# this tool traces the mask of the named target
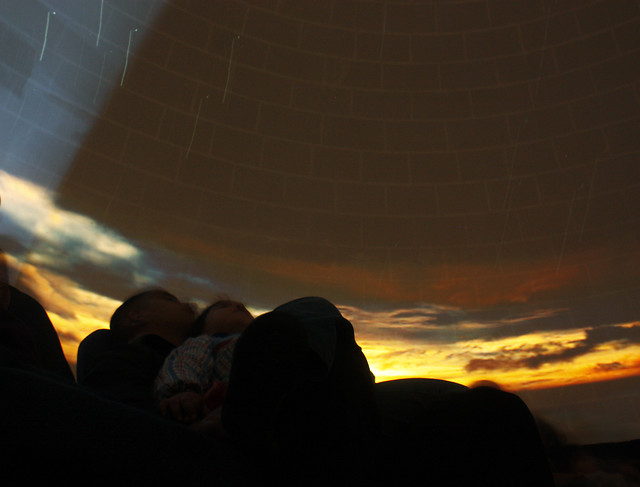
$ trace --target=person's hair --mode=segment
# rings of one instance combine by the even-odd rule
[[[193,329],[192,330],[193,335],[195,336],[203,334],[206,322],[206,318],[209,312],[221,302],[230,301],[231,299],[228,295],[223,293],[219,293],[216,297],[215,301],[204,309],[195,320]]]
[[[138,310],[146,297],[156,290],[148,290],[136,294],[126,299],[114,312],[110,320],[110,329],[113,335],[120,341],[128,341],[134,338],[139,332],[143,325],[133,322],[129,318],[129,313]]]
[[[220,299],[205,308],[199,315],[194,322],[193,331],[193,335],[195,336],[203,334],[205,326],[207,314],[208,314],[210,310],[220,302]]]

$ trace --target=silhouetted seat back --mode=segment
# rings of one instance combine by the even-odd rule
[[[100,329],[93,332],[83,339],[78,348],[77,363],[76,371],[78,382],[83,383],[87,377],[87,375],[100,355],[104,353],[112,350],[121,345],[115,338],[110,330],[106,329]]]
[[[47,313],[40,303],[30,296],[10,285],[10,302],[7,310],[3,315],[0,325],[2,329],[2,346],[11,357],[6,357],[2,360],[11,366],[26,367],[40,373],[58,378],[67,382],[75,382],[74,376],[63,352],[59,338],[51,322]]]

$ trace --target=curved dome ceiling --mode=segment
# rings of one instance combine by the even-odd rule
[[[81,148],[59,192],[62,203],[102,221],[133,238],[157,241],[177,252],[203,258],[210,271],[254,298],[277,299],[295,292],[330,292],[344,298],[479,304],[503,300],[522,301],[561,289],[570,297],[638,286],[639,214],[638,2],[605,2],[491,1],[419,2],[277,1],[168,2],[153,21],[128,32],[140,42],[111,97]],[[128,10],[112,6],[111,23]]]

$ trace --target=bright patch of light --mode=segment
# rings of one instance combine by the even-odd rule
[[[107,265],[113,260],[130,260],[140,257],[140,251],[114,232],[97,224],[94,220],[79,214],[57,208],[51,192],[45,188],[16,177],[4,171],[0,171],[0,192],[3,201],[2,216],[9,219],[11,223],[26,233],[32,235],[39,241],[60,250],[64,249],[72,252],[74,258],[86,260],[98,265]],[[44,264],[47,260],[47,256],[40,256]]]

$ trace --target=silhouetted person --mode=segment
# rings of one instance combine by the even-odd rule
[[[152,391],[153,383],[159,370],[168,354],[192,335],[195,318],[195,311],[189,303],[182,302],[173,295],[161,288],[138,293],[124,301],[113,314],[110,321],[110,330],[99,330],[89,335],[79,346],[77,374],[79,383],[91,388],[105,397],[157,413],[156,403]]]

